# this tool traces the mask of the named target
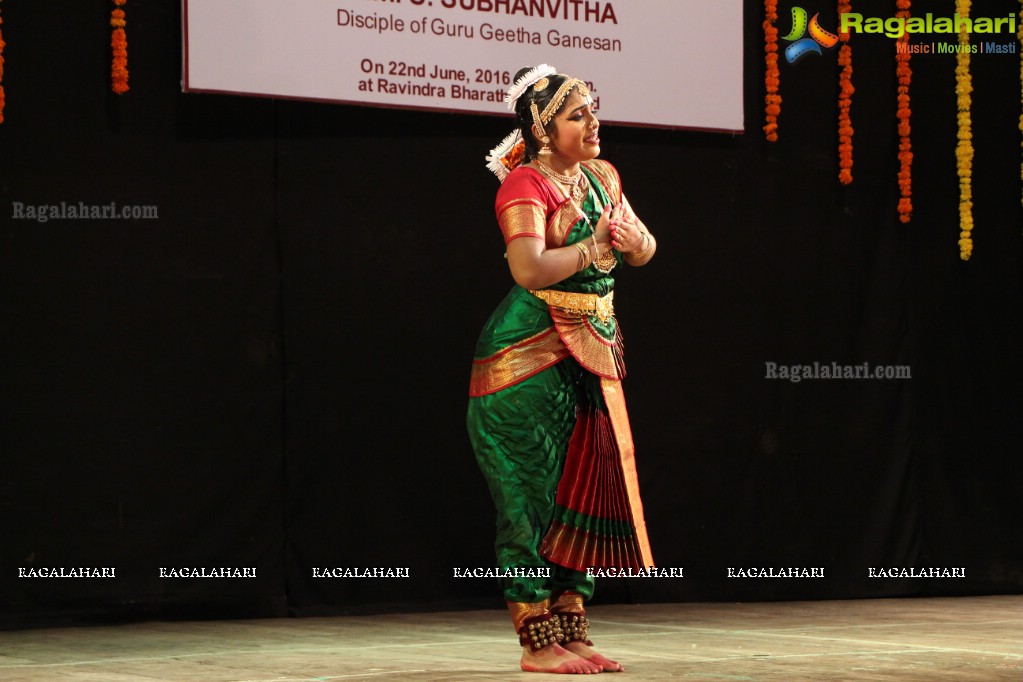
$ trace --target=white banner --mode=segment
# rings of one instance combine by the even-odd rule
[[[743,130],[742,83],[742,3],[734,0],[183,0],[183,87],[185,91],[231,93],[451,111],[506,113],[502,98],[517,69],[546,62],[589,83],[603,121],[626,124],[728,131]]]

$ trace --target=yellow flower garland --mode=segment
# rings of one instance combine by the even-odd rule
[[[960,219],[960,258],[965,261],[971,257],[973,249],[972,231],[973,225],[972,169],[974,154],[971,113],[973,88],[970,67],[970,34],[965,29],[965,24],[959,35],[959,44],[964,48],[957,53],[956,82],[956,90],[958,101],[958,143],[956,151],[960,191],[959,215]],[[956,0],[956,11],[959,16],[965,18],[970,16],[971,0]]]
[[[115,7],[111,14],[110,24],[113,28],[111,42],[112,51],[111,80],[111,88],[117,95],[129,91],[128,80],[129,76],[127,66],[127,42],[125,30],[126,21],[124,10],[120,8],[125,4],[126,0],[113,0]]]
[[[5,104],[5,93],[2,85],[4,60],[3,55],[3,50],[6,44],[3,39],[2,32],[0,30],[0,123],[3,123],[4,119],[3,113]],[[0,25],[3,24],[2,16],[0,16]]]

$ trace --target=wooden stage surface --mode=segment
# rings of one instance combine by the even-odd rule
[[[606,673],[619,680],[766,680],[792,682],[828,680],[989,682],[997,680],[1023,680],[1023,596],[736,604],[599,605],[590,609],[591,635],[600,650],[625,664],[626,673]],[[518,672],[518,648],[505,612],[495,610],[358,617],[186,622],[158,622],[0,632],[0,679],[5,682],[40,681],[142,682],[160,680],[192,682],[328,682],[337,680],[424,681],[552,679],[548,676]]]

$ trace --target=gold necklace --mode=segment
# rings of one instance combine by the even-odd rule
[[[562,191],[567,199],[573,206],[589,228],[594,245],[595,254],[597,250],[595,236],[595,229],[590,219],[580,205],[580,200],[592,190],[585,175],[581,170],[577,176],[567,176],[556,173],[553,169],[537,160],[536,164],[543,174],[554,182]],[[592,264],[601,273],[608,274],[617,266],[617,259],[613,250],[611,249],[595,258]],[[561,185],[567,185],[572,188],[571,192],[566,191]],[[577,192],[580,196],[576,196]]]
[[[573,176],[557,173],[552,167],[536,158],[536,163],[545,173],[548,177],[563,184],[571,186],[578,184],[584,178],[582,171]]]

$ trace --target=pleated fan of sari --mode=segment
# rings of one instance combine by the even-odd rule
[[[633,467],[630,472],[631,456],[624,458],[609,415],[593,405],[582,408],[569,445],[565,467],[557,492],[555,517],[541,547],[541,555],[554,563],[582,572],[589,568],[645,568],[652,565],[638,495],[631,499],[626,477],[636,475]]]

